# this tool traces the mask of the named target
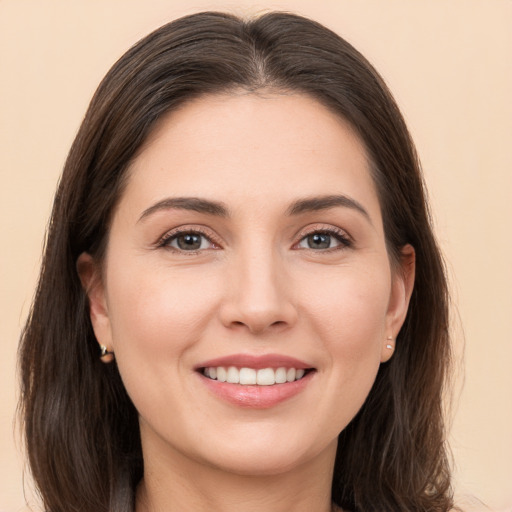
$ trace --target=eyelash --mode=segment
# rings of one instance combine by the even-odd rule
[[[205,249],[193,250],[188,251],[175,248],[170,246],[170,243],[179,237],[185,235],[197,235],[205,239],[214,246],[214,249],[220,248],[220,244],[215,241],[211,233],[196,226],[195,228],[180,227],[168,232],[160,238],[157,244],[157,248],[163,248],[182,254],[192,255],[197,254]]]
[[[345,231],[339,228],[331,226],[327,227],[315,227],[300,233],[300,238],[298,242],[293,245],[295,247],[308,237],[317,234],[330,236],[337,240],[340,244],[339,246],[322,249],[314,249],[310,248],[306,249],[315,252],[321,252],[323,253],[341,250],[349,248],[353,246],[353,241]]]
[[[346,249],[353,246],[353,242],[346,232],[338,228],[330,227],[315,228],[301,233],[298,242],[294,243],[293,247],[297,250],[309,250],[315,252],[329,252]],[[168,232],[157,241],[157,247],[167,249],[182,254],[192,255],[197,254],[205,249],[192,250],[188,251],[172,247],[169,244],[180,236],[187,235],[197,235],[205,239],[214,246],[213,249],[221,248],[220,243],[216,242],[210,233],[200,228],[196,227],[193,228],[181,227]],[[321,249],[304,248],[300,249],[296,247],[307,237],[317,234],[330,236],[336,239],[341,244],[338,246]]]

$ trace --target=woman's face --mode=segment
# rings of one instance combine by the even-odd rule
[[[360,409],[372,386],[380,364],[392,356],[387,336],[396,337],[405,316],[412,283],[413,265],[404,265],[404,272],[392,272],[386,248],[380,209],[364,148],[349,126],[311,97],[295,94],[243,94],[202,96],[162,120],[131,167],[127,185],[113,218],[102,273],[85,253],[78,262],[82,278],[90,290],[91,317],[98,341],[113,350],[124,384],[140,415],[141,433],[145,457],[189,461],[243,474],[275,474],[316,459],[334,457],[337,437]],[[404,251],[404,260],[413,261],[412,249]]]

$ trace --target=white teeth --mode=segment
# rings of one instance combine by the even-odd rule
[[[296,376],[296,372],[295,368],[288,368],[286,376],[287,382],[292,382],[294,381]]]
[[[216,379],[221,382],[226,382],[227,378],[227,374],[225,368],[223,367],[217,367],[216,370]]]
[[[283,384],[287,382],[291,382],[302,379],[306,373],[304,369],[300,369],[280,367],[276,369],[272,368],[256,369],[244,367],[239,369],[232,366],[227,368],[221,366],[219,367],[208,367],[203,369],[203,374],[211,379],[234,384],[268,386],[276,384]]]
[[[279,384],[284,383],[287,381],[287,372],[286,368],[280,367],[282,368],[278,368],[275,372],[275,383]]]
[[[226,381],[229,383],[239,383],[240,379],[240,375],[239,370],[235,367],[229,367],[227,371],[227,376]]]
[[[259,369],[257,372],[256,383],[259,385],[266,385],[266,386],[275,384],[275,372],[274,370],[270,368],[265,368],[267,369]]]
[[[245,385],[255,385],[257,382],[257,377],[256,370],[249,368],[241,368],[240,371],[240,384]]]

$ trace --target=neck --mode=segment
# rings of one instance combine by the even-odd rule
[[[226,512],[234,510],[238,512],[251,512],[263,510],[267,512],[330,512],[336,509],[331,506],[331,484],[335,450],[335,446],[331,446],[312,460],[284,471],[269,475],[242,475],[191,460],[175,452],[170,457],[159,453],[144,452],[145,476],[137,488],[136,503],[136,512],[202,512],[206,509],[210,512]]]

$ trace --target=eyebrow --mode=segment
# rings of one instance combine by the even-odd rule
[[[141,215],[138,222],[158,211],[174,209],[189,210],[225,218],[230,216],[228,208],[224,203],[193,197],[179,197],[175,198],[167,198],[159,201],[145,210]],[[324,196],[316,196],[298,200],[292,203],[285,213],[290,216],[294,216],[309,212],[326,210],[337,207],[343,207],[355,210],[360,213],[372,224],[370,216],[366,209],[356,200],[344,195],[328,195]]]
[[[156,203],[145,210],[141,215],[138,222],[158,211],[164,210],[175,209],[187,210],[222,217],[227,217],[229,216],[227,207],[223,203],[192,197],[180,197],[176,198],[166,198]]]
[[[308,212],[325,210],[337,207],[343,207],[352,209],[357,211],[360,213],[372,224],[370,216],[366,209],[357,201],[354,199],[344,195],[327,195],[307,198],[296,201],[288,208],[287,213],[289,215],[297,215]]]

